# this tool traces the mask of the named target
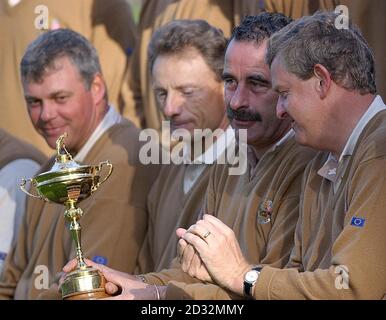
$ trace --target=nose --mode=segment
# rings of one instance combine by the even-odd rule
[[[181,113],[181,107],[182,103],[176,94],[170,93],[168,93],[164,106],[163,110],[164,114],[167,118],[171,118]]]
[[[276,112],[277,118],[281,119],[285,119],[289,117],[289,115],[287,111],[286,112],[286,107],[284,101],[283,103],[283,99],[279,96],[276,107]]]
[[[242,84],[239,84],[234,91],[229,91],[225,93],[229,95],[230,95],[230,99],[229,106],[234,110],[236,110],[240,108],[248,106],[248,98],[246,90],[244,89]]]
[[[40,116],[41,121],[46,122],[48,122],[56,117],[56,114],[55,107],[48,102],[44,101],[43,100],[42,104]]]

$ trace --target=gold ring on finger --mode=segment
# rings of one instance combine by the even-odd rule
[[[203,239],[206,239],[211,233],[212,232],[208,231],[203,235]]]

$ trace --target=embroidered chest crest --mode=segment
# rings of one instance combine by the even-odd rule
[[[266,224],[270,222],[273,209],[273,202],[270,200],[263,200],[259,205],[258,211],[257,214],[257,222],[260,224]]]

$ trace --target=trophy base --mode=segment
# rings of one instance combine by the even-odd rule
[[[97,299],[106,298],[110,296],[105,292],[105,285],[106,281],[100,271],[92,267],[88,267],[84,269],[78,269],[68,274],[61,285],[62,297],[63,300],[93,300]]]
[[[66,296],[68,297],[63,297],[63,300],[96,300],[110,297],[105,291],[101,292],[102,291],[96,291],[94,292],[80,293],[76,293],[72,295]]]

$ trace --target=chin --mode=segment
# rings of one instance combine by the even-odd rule
[[[53,149],[56,149],[56,141],[59,137],[59,136],[63,134],[64,133],[58,133],[54,134],[54,133],[49,134],[45,132],[39,131],[40,134],[44,139],[49,147]],[[68,141],[68,136],[66,140],[65,138],[65,142]]]
[[[173,128],[172,132],[171,133],[171,140],[177,140],[181,138],[184,140],[188,139],[192,139],[193,135],[193,130],[189,130],[188,128],[184,128],[180,127],[181,128]]]
[[[295,139],[297,143],[303,146],[309,146],[309,143],[308,145],[307,141],[304,136],[300,135],[299,133],[295,132]]]
[[[52,138],[45,138],[45,140],[48,146],[52,149],[56,149],[56,139]]]

